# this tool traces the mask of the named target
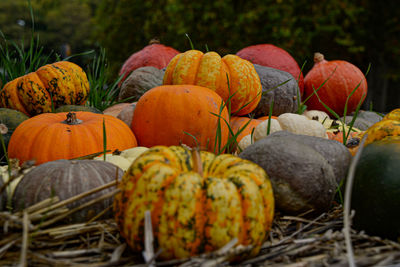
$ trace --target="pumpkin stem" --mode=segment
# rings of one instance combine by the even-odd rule
[[[66,120],[62,122],[69,125],[74,125],[81,124],[82,122],[82,120],[77,119],[76,114],[77,113],[69,112],[68,112],[66,116]]]
[[[160,44],[160,40],[156,37],[152,38],[149,42],[149,45],[156,44]]]
[[[324,55],[318,52],[314,53],[314,63],[319,63],[325,60],[324,57]]]
[[[201,158],[200,152],[198,147],[194,148],[192,148],[192,153],[193,167],[193,171],[197,172],[198,173],[203,177],[203,170]]]

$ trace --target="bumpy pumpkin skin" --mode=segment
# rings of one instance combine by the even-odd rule
[[[341,60],[336,60],[328,61],[324,59],[323,55],[319,53],[315,53],[314,58],[315,63],[312,69],[307,74],[304,79],[305,85],[304,99],[311,95],[316,90],[325,82],[326,82],[317,93],[321,100],[323,102],[340,116],[343,116],[346,100],[352,91],[359,85],[359,86],[349,100],[347,107],[347,114],[349,114],[355,110],[359,102],[363,102],[367,94],[367,82],[365,77],[361,70],[349,62]],[[325,111],[329,114],[329,112],[319,101],[316,95],[313,95],[306,103],[308,109],[313,109]]]
[[[140,146],[151,147],[157,145],[165,145],[167,146],[185,144],[192,147],[197,146],[196,142],[192,136],[196,138],[202,150],[206,150],[214,152],[214,145],[216,141],[216,131],[219,120],[221,128],[221,139],[217,140],[221,143],[221,149],[226,143],[228,138],[229,132],[226,122],[230,122],[227,110],[225,106],[220,114],[220,109],[223,104],[222,99],[214,92],[208,88],[192,85],[163,85],[152,89],[147,92],[140,98],[135,107],[132,120],[131,126]],[[219,113],[221,118],[217,116]]]
[[[250,62],[235,55],[227,55],[222,58],[215,52],[209,52],[204,54],[200,51],[196,50],[189,50],[174,57],[168,65],[163,80],[163,84],[168,85],[191,84],[206,87],[216,92],[226,103],[230,95],[231,107],[231,113],[237,115],[244,115],[249,113],[255,109],[261,98],[261,85],[260,80],[253,66]]]
[[[382,120],[395,120],[400,121],[400,108],[396,109],[395,109],[391,111],[382,118]]]
[[[385,119],[381,121],[377,123],[376,123],[366,130],[364,133],[368,135],[365,141],[364,145],[366,145],[382,139],[389,136],[399,136],[400,134],[400,121],[392,120],[388,119]]]
[[[71,62],[63,61],[43,66],[36,71],[13,80],[6,84],[0,94],[0,106],[18,110],[29,116],[33,116],[38,114],[52,111],[52,105],[56,108],[62,105],[80,105],[85,103],[87,99],[89,91],[89,84],[85,72],[77,65]]]
[[[68,113],[46,113],[38,115],[22,122],[16,129],[11,137],[8,148],[9,158],[19,158],[21,164],[26,161],[34,159],[37,165],[50,161],[60,159],[72,159],[103,151],[103,118],[105,123],[107,143],[107,150],[113,151],[117,149],[120,151],[137,146],[136,138],[128,126],[120,120],[112,116],[87,112],[76,112],[77,119],[83,122],[73,125],[64,123]]]
[[[238,243],[245,245],[253,244],[252,256],[257,254],[271,227],[274,213],[274,200],[271,184],[265,172],[257,165],[229,154],[224,154],[217,156],[209,152],[200,151],[203,172],[203,176],[193,170],[193,160],[190,152],[182,147],[172,146],[173,147],[156,146],[143,153],[131,166],[124,175],[118,187],[122,190],[115,196],[114,203],[115,217],[121,233],[133,250],[140,252],[144,249],[144,214],[147,209],[151,212],[155,244],[163,249],[160,257],[164,259],[183,258],[218,249],[234,238],[238,237]]]

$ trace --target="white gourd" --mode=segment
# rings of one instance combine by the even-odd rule
[[[114,164],[121,168],[125,172],[130,166],[135,159],[144,152],[149,149],[146,147],[135,147],[125,150],[123,150],[120,155],[107,154],[106,157],[106,161]],[[102,154],[101,156],[95,157],[94,160],[104,160],[104,156]]]
[[[329,115],[326,112],[318,110],[307,110],[302,114],[311,120],[315,119],[315,117],[317,121],[321,122],[326,129],[329,129],[331,126],[334,120],[330,119]]]
[[[291,113],[285,113],[280,115],[277,119],[271,119],[270,129],[270,133],[278,131],[285,130],[296,134],[300,134],[319,137],[324,138],[328,138],[327,131],[321,122],[307,118],[307,117],[302,115]],[[268,121],[267,119],[256,126],[253,135],[254,143],[261,139],[267,137]],[[251,140],[251,135],[246,135],[248,136],[243,137],[239,145],[240,149],[243,150],[252,143]]]
[[[268,122],[268,120],[265,120],[255,127],[253,135],[254,141],[260,140],[261,139],[267,136]],[[271,119],[270,126],[270,133],[276,132],[277,131],[281,131],[282,129],[279,123],[276,119]]]
[[[319,137],[328,138],[326,132],[326,128],[319,122],[315,120],[310,120],[305,116],[297,114],[291,113],[285,113],[280,115],[277,119],[282,129],[296,134],[300,134]]]
[[[251,134],[245,136],[239,141],[238,145],[239,151],[243,151],[245,148],[249,146],[253,143],[254,143],[252,139],[251,138]]]

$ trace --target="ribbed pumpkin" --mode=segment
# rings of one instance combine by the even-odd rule
[[[248,245],[254,245],[250,255],[257,254],[271,227],[274,211],[274,199],[271,185],[267,175],[259,166],[249,161],[241,159],[230,154],[222,154],[217,156],[209,152],[194,153],[182,147],[174,146],[169,147],[161,146],[156,146],[141,154],[125,173],[119,186],[120,192],[115,196],[114,207],[116,218],[121,234],[134,251],[141,252],[144,248],[144,214],[148,209],[151,214],[156,249],[163,248],[160,257],[164,259],[183,258],[220,248],[236,237],[239,244]]]
[[[146,46],[141,50],[134,53],[125,61],[120,71],[120,75],[124,74],[120,84],[127,78],[131,72],[141,67],[148,66],[152,66],[156,68],[161,69],[167,66],[171,59],[179,53],[176,49],[159,43],[160,40],[152,39],[147,46]]]
[[[321,100],[323,102],[334,111],[341,116],[343,115],[347,97],[348,97],[355,88],[357,88],[353,95],[350,98],[347,107],[347,114],[349,114],[356,109],[359,102],[363,102],[367,94],[367,82],[365,76],[355,65],[343,60],[326,61],[321,53],[315,53],[314,58],[314,67],[309,71],[305,77],[305,86],[304,99],[311,95],[316,90],[325,82],[324,84],[317,93]],[[313,95],[306,103],[308,109],[312,109],[321,110],[329,113],[319,101],[316,95]]]
[[[300,95],[303,95],[304,87],[304,78],[300,68],[298,64],[294,58],[285,50],[281,48],[271,44],[259,44],[246,47],[237,52],[238,56],[251,62],[254,64],[256,64],[281,70],[290,73],[297,81],[299,78],[298,84],[300,91]]]
[[[57,160],[48,162],[34,168],[24,175],[22,179],[16,187],[12,199],[12,204],[14,211],[18,211],[51,197],[56,196],[61,200],[64,200],[121,178],[123,171],[113,164],[108,162],[91,160]],[[110,206],[113,202],[111,197],[74,213],[66,219],[69,223],[85,222]],[[112,191],[112,189],[108,188],[67,205],[68,209],[72,209]],[[107,211],[106,216],[111,217],[112,213]]]
[[[369,128],[365,131],[365,134],[368,134],[367,138],[364,144],[365,145],[366,145],[389,136],[399,136],[400,134],[400,121],[397,120],[385,119],[381,121],[376,123]]]
[[[226,123],[229,119],[226,107],[220,109],[224,104],[220,96],[208,88],[192,85],[163,85],[149,90],[140,98],[135,107],[131,126],[140,146],[151,147],[157,145],[176,145],[185,144],[192,147],[197,145],[194,136],[202,149],[214,152],[214,143],[221,143],[216,147],[222,147],[226,144],[229,133]],[[221,137],[216,142],[216,134],[219,122],[221,129]]]
[[[391,111],[382,118],[382,120],[396,120],[400,121],[400,108],[396,109],[395,109]]]
[[[209,88],[217,93],[226,103],[231,95],[231,113],[238,115],[244,115],[249,113],[255,109],[261,98],[261,91],[262,89],[259,76],[250,62],[235,55],[227,55],[222,58],[215,52],[210,52],[204,53],[197,50],[189,50],[174,57],[168,65],[164,75],[163,85],[172,85],[189,84],[201,86]]]
[[[37,164],[59,159],[71,159],[103,151],[103,120],[106,128],[106,136],[107,150],[113,151],[117,149],[121,151],[130,148],[137,146],[136,138],[130,129],[125,123],[118,119],[109,115],[99,114],[88,112],[78,112],[74,113],[46,113],[38,115],[25,121],[18,126],[11,137],[8,148],[9,158],[19,158],[21,164],[25,161],[35,159]]]
[[[78,65],[67,61],[63,61],[43,66],[36,71],[25,75],[11,81],[6,84],[0,93],[0,106],[18,110],[29,116],[33,116],[38,114],[52,111],[52,105],[56,108],[62,105],[80,105],[85,103],[87,99],[89,91],[89,83],[86,74]]]

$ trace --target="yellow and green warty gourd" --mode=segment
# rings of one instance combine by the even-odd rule
[[[121,191],[115,196],[114,208],[118,225],[122,235],[133,250],[139,252],[144,249],[144,215],[147,210],[151,211],[151,216],[156,249],[163,248],[160,258],[165,259],[183,258],[219,249],[235,238],[239,239],[238,244],[254,246],[248,257],[257,254],[271,227],[274,213],[274,199],[271,184],[267,175],[263,169],[256,164],[230,154],[216,155],[207,151],[193,152],[186,148],[179,146],[154,146],[139,156],[126,172],[118,186]]]

